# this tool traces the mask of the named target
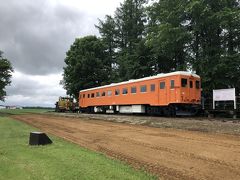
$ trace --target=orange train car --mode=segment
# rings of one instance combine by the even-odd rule
[[[96,113],[143,113],[159,115],[183,115],[194,114],[200,106],[201,96],[201,89],[200,78],[198,75],[184,71],[171,72],[173,73],[159,74],[155,76],[138,79],[97,87],[80,91],[79,96],[79,106],[81,112]]]

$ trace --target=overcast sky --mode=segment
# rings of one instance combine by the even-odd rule
[[[65,54],[66,52],[77,37],[82,37],[88,35],[98,35],[98,32],[94,25],[98,23],[98,18],[103,19],[106,14],[113,15],[115,10],[123,0],[47,0],[0,0],[0,49],[5,53],[2,55],[10,60],[13,65],[14,69],[11,86],[7,87],[7,97],[5,103],[0,102],[0,104],[9,105],[32,106],[53,106],[59,96],[65,96],[65,90],[58,84],[62,77]]]

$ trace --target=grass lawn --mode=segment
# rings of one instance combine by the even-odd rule
[[[154,179],[156,178],[141,171],[137,171],[130,167],[118,161],[110,159],[101,154],[96,153],[80,147],[72,143],[67,142],[59,138],[52,136],[49,137],[54,141],[52,145],[32,147],[28,145],[29,133],[35,129],[23,123],[13,120],[9,117],[0,117],[0,179],[3,180],[18,179],[16,180],[37,179],[41,180],[46,179],[57,179],[55,180],[64,179],[68,180],[75,179],[94,179]]]
[[[36,113],[44,113],[50,111],[54,111],[54,109],[0,109],[0,116],[16,115],[19,114]]]

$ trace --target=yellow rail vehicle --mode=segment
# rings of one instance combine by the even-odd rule
[[[75,104],[73,98],[67,97],[59,97],[59,100],[57,101],[55,105],[56,105],[55,111],[58,112],[64,112],[69,111],[74,112],[78,111],[79,107],[78,109],[78,105],[76,102]]]

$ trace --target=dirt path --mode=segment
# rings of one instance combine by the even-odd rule
[[[240,137],[231,135],[203,133],[204,132],[195,132],[180,130],[147,127],[136,125],[131,125],[93,120],[89,120],[74,118],[59,117],[42,115],[22,115],[13,117],[16,119],[25,122],[44,131],[64,138],[85,147],[93,150],[102,152],[110,156],[127,162],[135,167],[140,168],[144,167],[149,171],[158,175],[164,179],[240,179]]]

